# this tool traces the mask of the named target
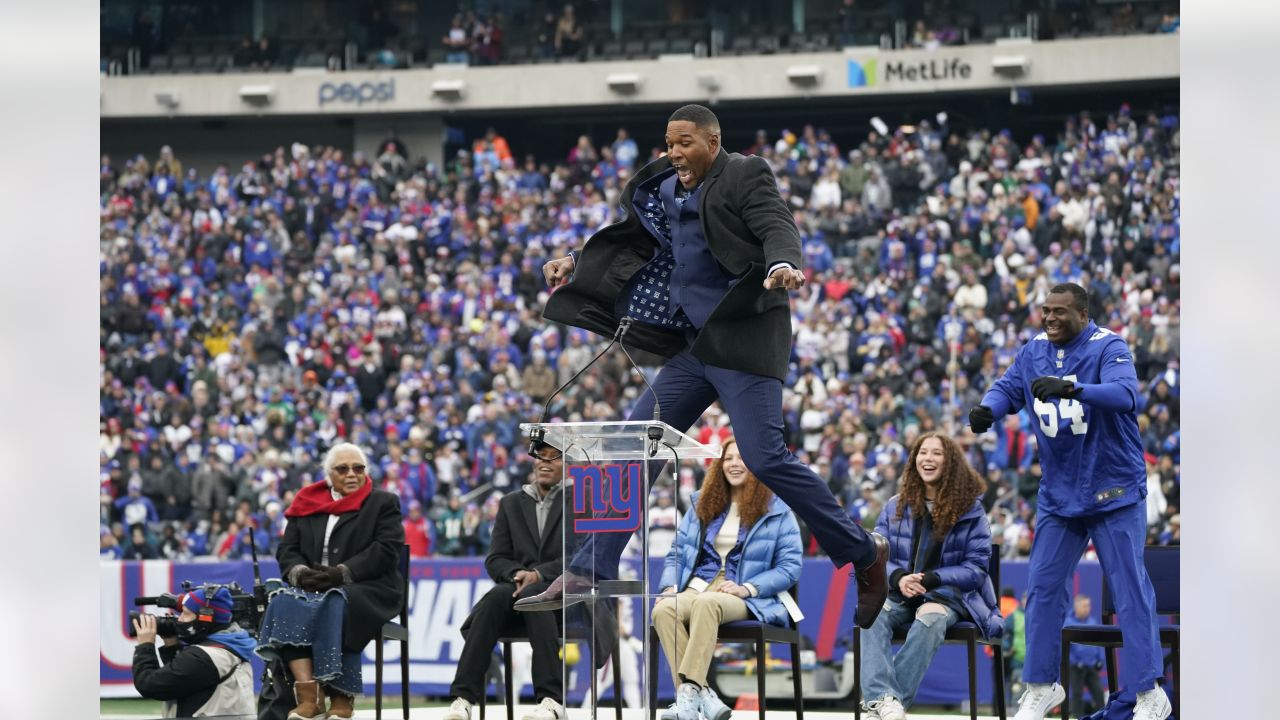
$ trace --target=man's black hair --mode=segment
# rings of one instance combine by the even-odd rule
[[[1049,294],[1069,294],[1073,296],[1073,304],[1075,309],[1079,311],[1087,311],[1088,307],[1088,292],[1081,286],[1074,283],[1062,283],[1052,287]]]
[[[711,110],[704,106],[696,104],[689,104],[679,108],[672,113],[668,122],[683,121],[693,122],[697,128],[718,134],[720,130],[720,125],[717,117]]]
[[[1001,597],[1016,597],[1015,592],[1013,588],[1009,586],[1004,586],[1001,591]]]

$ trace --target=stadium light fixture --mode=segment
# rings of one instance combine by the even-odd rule
[[[450,79],[448,80],[437,80],[432,82],[431,90],[432,95],[446,101],[457,101],[463,98],[466,85],[465,80],[457,79]]]
[[[822,68],[817,65],[794,65],[787,68],[786,74],[789,81],[793,84],[799,86],[810,87],[818,85],[821,81],[822,75]]]
[[[274,98],[275,90],[274,86],[267,84],[255,84],[251,85],[244,85],[239,88],[239,96],[243,102],[253,105],[261,106],[270,104]]]
[[[643,78],[637,73],[611,73],[606,78],[606,82],[609,88],[613,91],[620,94],[634,94],[638,91],[643,82]]]
[[[180,96],[178,90],[158,90],[155,94],[155,99],[157,103],[171,110],[175,109],[180,103]]]
[[[1019,77],[1025,74],[1029,70],[1030,62],[1026,56],[1022,55],[1001,55],[992,57],[992,69],[998,75],[1006,77]]]

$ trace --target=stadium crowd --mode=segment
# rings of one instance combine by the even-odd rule
[[[584,136],[564,157],[520,156],[492,129],[443,167],[412,160],[401,143],[389,140],[375,156],[296,144],[202,176],[165,146],[156,158],[101,159],[100,515],[103,558],[236,558],[275,550],[292,494],[318,478],[323,451],[340,438],[368,448],[376,485],[399,494],[414,556],[483,556],[499,498],[529,475],[530,460],[517,425],[537,418],[543,400],[602,347],[601,339],[541,322],[546,289],[540,268],[616,218],[621,190],[634,170],[663,149],[640,145],[624,130],[604,145]],[[882,126],[844,148],[818,127],[759,132],[747,151],[767,159],[801,229],[809,284],[793,296],[794,351],[784,401],[789,442],[828,482],[851,513],[869,529],[900,478],[905,451],[920,431],[952,432],[990,483],[984,502],[1011,558],[1030,552],[1040,468],[1027,414],[1010,417],[998,431],[974,437],[961,418],[1039,327],[1039,304],[1052,284],[1072,280],[1090,289],[1092,319],[1128,339],[1142,385],[1139,410],[1149,472],[1148,517],[1152,542],[1179,543],[1179,132],[1177,115],[1133,112],[1126,106],[1105,117],[1068,116],[1056,138],[1015,138],[1008,130],[953,130],[943,115],[896,129]],[[554,418],[617,421],[644,386],[613,353],[551,404]],[[669,537],[704,469],[687,462],[654,493],[653,523]],[[730,419],[713,408],[690,433],[706,443],[727,437]]]

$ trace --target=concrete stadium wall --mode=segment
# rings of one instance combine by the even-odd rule
[[[883,51],[876,48],[850,48],[840,52],[705,58],[666,56],[655,60],[478,67],[442,65],[422,70],[323,73],[306,72],[205,75],[150,75],[105,77],[102,81],[102,118],[227,117],[290,115],[357,116],[407,112],[444,114],[461,111],[563,108],[640,103],[668,104],[700,100],[750,101],[892,93],[949,92],[1011,87],[1106,84],[1178,77],[1179,61],[1177,34],[1078,39],[1036,43],[1024,41],[923,50]],[[1024,57],[1027,71],[1015,79],[997,73],[992,62],[1001,57]],[[258,106],[240,97],[246,85],[269,89],[271,101]],[[638,81],[636,91],[624,94],[610,89],[610,77],[630,75]],[[461,97],[449,100],[433,93],[434,83],[462,82]],[[788,79],[788,72],[810,74],[815,81],[799,84]],[[867,82],[858,85],[849,61],[855,62]],[[164,105],[158,97],[176,98],[176,105]]]
[[[881,104],[900,98],[999,92],[1012,88],[1074,88],[1087,91],[1174,80],[1180,75],[1177,35],[1150,35],[1039,42],[1021,41],[926,50],[882,51],[876,48],[850,48],[840,52],[708,58],[669,56],[653,60],[486,67],[440,66],[427,70],[334,73],[316,72],[105,77],[101,82],[102,149],[116,158],[141,152],[153,156],[161,143],[171,143],[184,162],[206,173],[219,163],[239,163],[275,146],[300,141],[374,153],[379,142],[392,134],[402,138],[415,158],[443,162],[445,127],[470,117],[658,107],[664,109],[687,102],[792,106],[803,100]],[[992,67],[997,58],[1022,58],[1026,69],[1017,79],[1000,74]],[[246,85],[269,90],[271,102],[257,106],[240,97]],[[437,82],[461,81],[460,98],[443,99],[431,90]],[[637,81],[635,92],[619,93],[608,86],[621,75]],[[808,74],[813,80],[801,84],[788,79],[788,72]],[[177,104],[161,104],[165,96]]]

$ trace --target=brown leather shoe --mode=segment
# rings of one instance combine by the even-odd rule
[[[317,681],[294,682],[294,692],[297,706],[288,713],[288,720],[324,720],[326,716],[323,691]]]
[[[869,566],[855,570],[854,575],[857,581],[857,603],[855,611],[855,622],[862,629],[870,629],[888,597],[887,561],[889,556],[889,543],[883,536],[873,532],[868,534],[875,545],[875,558]]]
[[[330,699],[330,706],[328,712],[328,720],[349,720],[353,718],[354,710],[354,696],[346,695],[332,688],[327,688]]]

